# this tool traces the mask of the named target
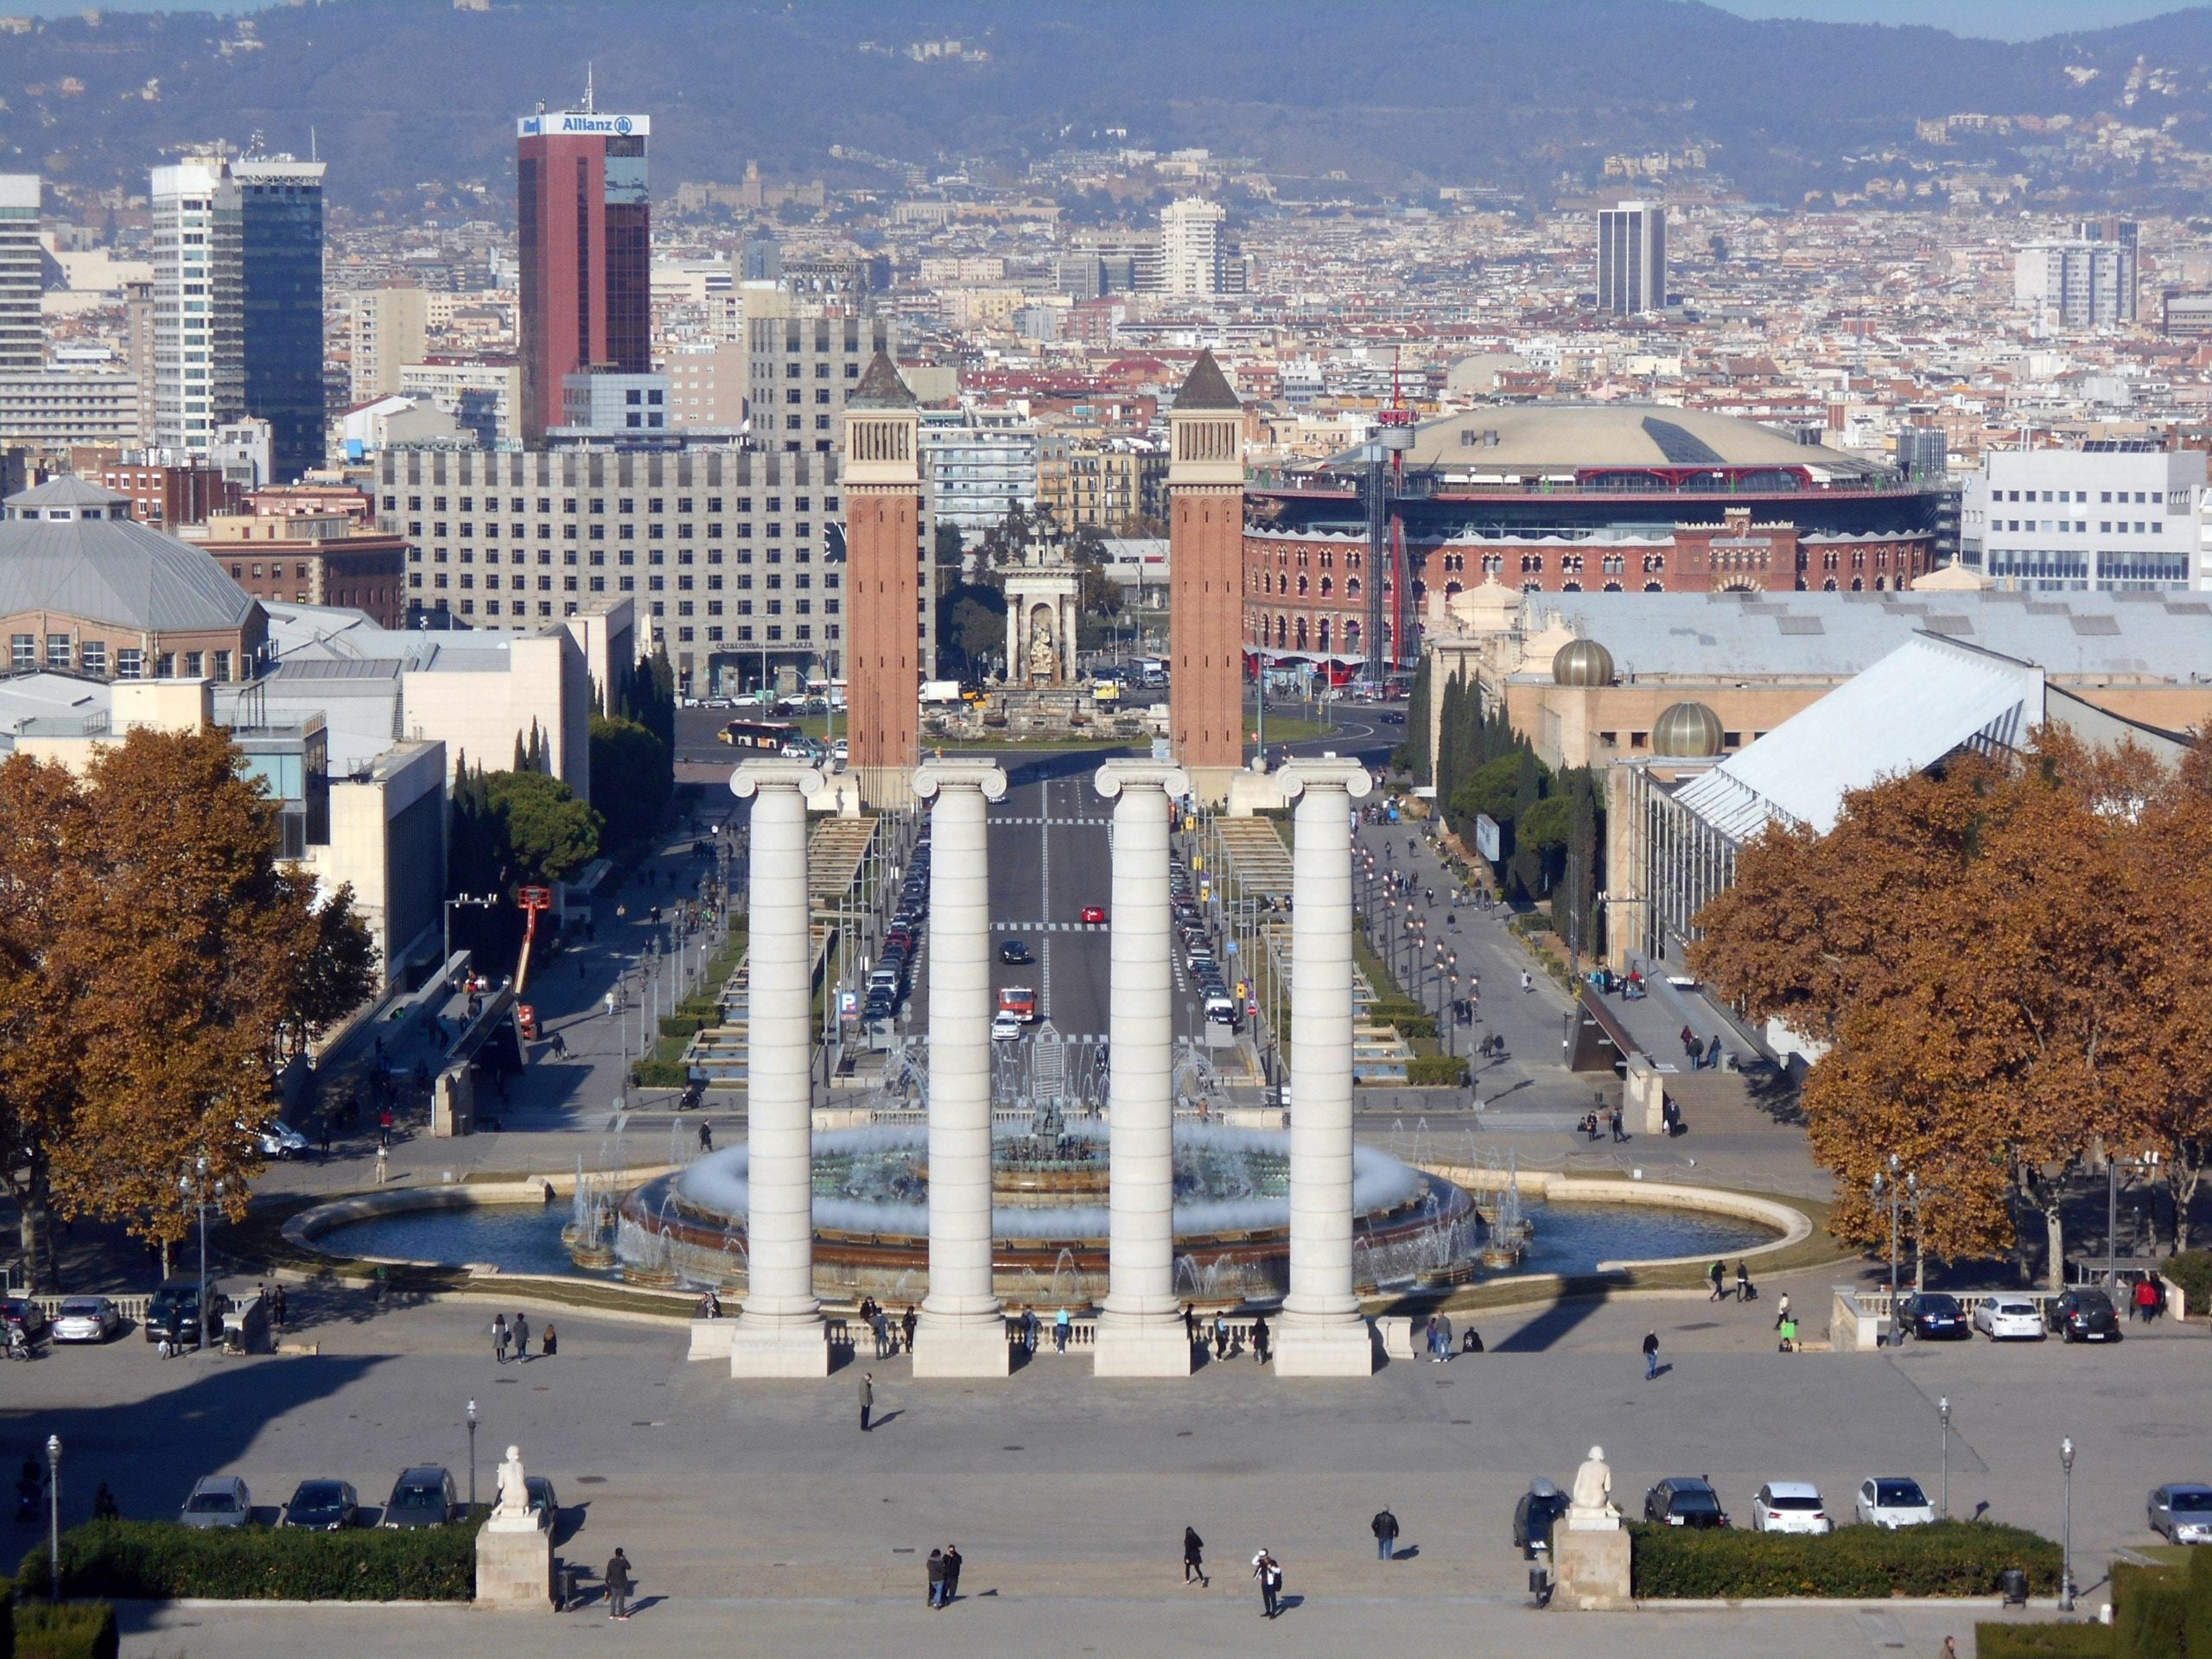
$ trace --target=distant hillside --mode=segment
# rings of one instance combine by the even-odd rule
[[[772,173],[837,174],[832,144],[931,164],[963,160],[1013,167],[1070,137],[1126,128],[1129,143],[1251,155],[1269,170],[1397,187],[1485,181],[1542,194],[1595,183],[1606,153],[1707,144],[1712,163],[1752,198],[1789,201],[1897,165],[1880,152],[1914,143],[1914,119],[1961,111],[2086,117],[2106,111],[2212,149],[2212,14],[2199,8],[2130,26],[2012,46],[1922,29],[1743,20],[1694,0],[1468,0],[1425,4],[1157,0],[814,1],[776,6],[696,0],[514,0],[487,13],[456,11],[442,0],[330,0],[233,19],[187,12],[56,20],[0,41],[0,162],[86,183],[135,182],[162,149],[264,131],[272,145],[304,151],[312,124],[337,196],[362,207],[411,207],[416,182],[479,178],[510,192],[513,116],[575,96],[592,59],[601,105],[653,116],[655,183],[734,178],[748,156]],[[2056,165],[2057,138],[2018,132],[1984,139],[1992,164],[2033,169]],[[988,50],[988,62],[911,61],[899,48],[946,37]],[[2103,181],[2134,197],[2157,194],[2158,178],[2138,170]]]

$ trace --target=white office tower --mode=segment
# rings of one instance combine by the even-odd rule
[[[2137,312],[2136,248],[2131,242],[2053,239],[2029,244],[2017,250],[2015,265],[2015,303],[2052,327],[2105,329],[2134,322]]]
[[[44,358],[41,313],[41,251],[38,241],[41,222],[41,179],[33,175],[0,175],[0,372],[41,369]]]
[[[1666,306],[1667,257],[1664,204],[1651,202],[1624,202],[1599,213],[1598,264],[1598,308],[1623,317],[1662,309]]]
[[[238,186],[220,161],[210,158],[154,168],[151,179],[154,334],[156,389],[154,442],[159,447],[202,454],[210,450],[216,429],[238,418],[245,411],[244,298],[241,204]]]
[[[1225,290],[1224,228],[1226,214],[1220,204],[1201,198],[1185,198],[1171,202],[1161,213],[1160,291],[1169,294],[1203,296],[1218,296]]]

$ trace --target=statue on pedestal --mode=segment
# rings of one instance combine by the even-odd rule
[[[1051,612],[1040,605],[1033,612],[1028,650],[1028,677],[1033,683],[1057,684],[1059,678],[1059,652],[1053,640]]]
[[[1621,1526],[1621,1513],[1610,1499],[1613,1481],[1601,1446],[1593,1446],[1575,1475],[1565,1522],[1569,1531],[1618,1531]]]
[[[531,1512],[524,1465],[517,1445],[509,1445],[499,1471],[499,1500],[491,1517],[491,1524],[504,1530],[537,1526],[537,1518]]]

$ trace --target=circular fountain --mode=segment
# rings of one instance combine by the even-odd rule
[[[997,1294],[1008,1302],[1091,1303],[1106,1293],[1109,1207],[1108,1147],[1103,1125],[1046,1110],[1026,1130],[997,1138],[994,1162],[994,1277]],[[878,1127],[817,1134],[813,1155],[816,1289],[824,1298],[918,1301],[927,1282],[927,1129],[919,1126]],[[1278,1297],[1287,1287],[1289,1240],[1287,1133],[1195,1124],[1178,1126],[1174,1156],[1177,1293],[1206,1301]],[[734,1287],[743,1282],[749,1152],[741,1146],[701,1159],[679,1174],[645,1185],[625,1198],[610,1236],[614,1260],[626,1278]],[[1357,1147],[1353,1160],[1355,1274],[1362,1291],[1470,1277],[1484,1228],[1465,1192],[1376,1148]]]

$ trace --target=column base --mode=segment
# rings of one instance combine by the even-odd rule
[[[870,765],[857,768],[860,798],[863,807],[892,810],[912,808],[917,802],[912,785],[913,763],[903,765]]]
[[[1110,1315],[1099,1319],[1094,1341],[1094,1376],[1101,1377],[1187,1377],[1193,1371],[1192,1346],[1179,1315],[1164,1322],[1112,1323]]]
[[[1305,1323],[1286,1313],[1274,1332],[1273,1368],[1279,1376],[1370,1377],[1374,1370],[1373,1340],[1364,1319]]]
[[[985,1322],[934,1325],[925,1310],[918,1326],[912,1354],[912,1375],[917,1378],[1006,1377],[1011,1373],[1011,1345],[1002,1320],[995,1318]]]
[[[830,1351],[824,1323],[819,1319],[787,1324],[757,1324],[741,1316],[729,1341],[730,1376],[734,1379],[804,1379],[825,1377],[830,1374]]]
[[[1559,1526],[1554,1531],[1554,1607],[1579,1611],[1626,1610],[1635,1606],[1631,1593],[1631,1538],[1625,1530],[1586,1531]]]

